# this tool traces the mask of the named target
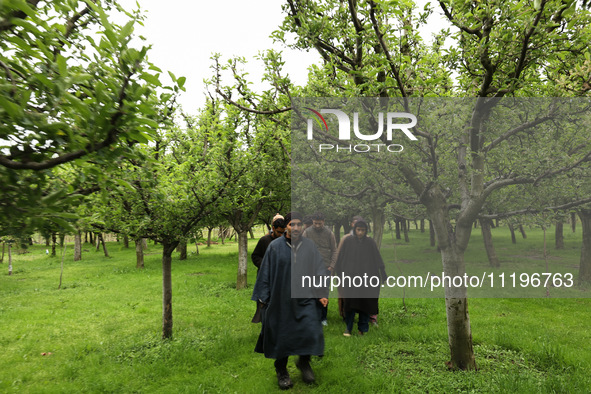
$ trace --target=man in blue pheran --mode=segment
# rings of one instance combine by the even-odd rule
[[[275,368],[280,389],[291,389],[293,383],[287,370],[288,356],[299,356],[296,366],[301,372],[304,383],[312,383],[316,380],[310,364],[310,356],[322,356],[324,352],[324,340],[322,326],[320,321],[321,309],[328,304],[328,291],[325,287],[308,289],[298,288],[302,276],[311,276],[324,277],[328,274],[320,254],[312,241],[301,237],[302,233],[302,217],[299,213],[293,212],[285,216],[286,231],[283,236],[271,242],[262,261],[252,296],[252,300],[262,303],[262,328],[255,348],[256,352],[263,353],[265,357],[275,359]],[[297,298],[291,297],[294,290],[296,294]],[[294,282],[292,287],[292,277]]]

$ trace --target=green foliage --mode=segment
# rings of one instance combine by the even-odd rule
[[[43,219],[48,218],[59,225],[68,227],[57,213],[66,209],[73,201],[68,200],[75,191],[81,171],[88,178],[104,178],[104,171],[115,158],[129,153],[128,147],[138,142],[147,143],[157,126],[158,105],[166,106],[171,94],[158,96],[155,89],[161,86],[158,69],[150,64],[146,58],[148,47],[134,48],[132,44],[134,26],[142,17],[125,12],[116,2],[72,1],[33,2],[14,0],[0,3],[0,104],[0,182],[4,186],[0,204],[3,221],[13,227],[28,228],[40,227]],[[70,162],[76,167],[67,183],[56,191],[54,167]],[[114,13],[124,14],[129,21],[124,26],[110,23]],[[105,167],[97,171],[81,164],[86,160]],[[15,231],[2,226],[1,232]]]

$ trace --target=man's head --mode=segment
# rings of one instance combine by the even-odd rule
[[[357,216],[353,216],[350,223],[351,228],[354,228],[356,222],[361,220],[365,220],[360,216],[356,215]]]
[[[360,239],[366,236],[368,227],[366,222],[362,219],[355,222],[354,227],[354,233],[356,237]]]
[[[325,220],[324,215],[320,212],[316,212],[318,213],[315,213],[312,219],[314,230],[318,231],[322,230],[324,228]]]
[[[303,230],[304,230],[313,225],[313,221],[312,216],[308,215],[307,215],[302,219],[303,225]]]
[[[285,231],[285,226],[284,219],[282,218],[278,218],[273,221],[272,225],[273,237],[276,238],[282,236]]]
[[[291,212],[286,215],[285,219],[286,227],[286,231],[285,235],[293,241],[298,241],[303,231],[302,215],[297,212]]]

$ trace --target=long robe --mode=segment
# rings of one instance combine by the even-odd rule
[[[334,274],[342,278],[344,277],[351,277],[351,285],[344,285],[339,288],[339,293],[343,300],[343,305],[344,311],[356,310],[372,315],[378,313],[378,301],[381,284],[386,278],[385,267],[382,258],[375,242],[372,238],[365,236],[361,239],[354,235],[343,238],[337,259]],[[356,287],[354,278],[363,278],[367,277],[367,283],[372,284],[369,278],[374,277],[380,278],[377,280],[373,280],[373,284],[379,284],[375,287],[370,286]]]
[[[261,302],[265,305],[262,309],[262,325],[255,351],[263,354],[268,358],[278,359],[293,355],[324,355],[324,342],[323,331],[320,319],[321,313],[321,305],[317,298],[328,297],[328,291],[325,287],[316,289],[305,289],[306,298],[292,298],[292,291],[300,293],[298,280],[304,275],[314,275],[321,277],[328,274],[320,254],[312,241],[302,238],[293,248],[284,236],[271,242],[264,256],[253,292],[252,300]],[[297,280],[292,283],[292,276]]]

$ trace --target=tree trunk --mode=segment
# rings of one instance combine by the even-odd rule
[[[583,209],[578,212],[582,227],[582,243],[580,264],[579,271],[579,283],[591,283],[591,209]]]
[[[214,228],[209,227],[208,230],[207,243],[207,247],[210,247],[211,245],[211,237],[213,229]]]
[[[144,267],[144,262],[143,243],[141,238],[137,238],[133,241],[135,242],[136,260],[136,268],[141,269],[145,268]]]
[[[248,231],[238,232],[239,253],[238,258],[238,264],[237,283],[236,287],[238,290],[243,289],[247,287],[247,279],[248,253],[247,249],[248,245]]]
[[[129,248],[129,238],[126,234],[123,238],[124,248]]]
[[[523,227],[524,226],[520,224],[518,228],[522,235],[523,239],[527,239],[527,235]]]
[[[563,225],[563,220],[558,220],[557,222],[556,220],[555,231],[555,248],[558,249],[564,249]]]
[[[101,235],[102,234],[98,233],[96,234],[95,235],[95,239],[96,243],[95,246],[95,250],[98,252],[100,248],[101,244]]]
[[[95,233],[91,232],[87,235],[89,235],[89,243],[93,245],[94,245],[94,234]]]
[[[220,227],[220,236],[222,245],[224,245],[225,241],[225,235],[226,237],[225,230],[223,227]]]
[[[403,228],[402,228],[404,236],[405,242],[408,243],[410,242],[409,235],[409,221],[408,223],[405,219],[403,222]]]
[[[143,250],[147,250],[148,246],[148,240],[146,238],[142,238],[142,248]]]
[[[163,239],[162,242],[163,249],[162,262],[163,284],[163,312],[162,339],[168,339],[172,338],[173,328],[172,293],[172,277],[171,273],[172,261],[172,254],[178,243],[178,241],[171,241],[167,239]]]
[[[516,239],[514,226],[510,223],[508,225],[511,235],[511,239],[513,244],[516,244]]]
[[[420,232],[423,233],[425,232],[425,221],[426,220],[422,219],[420,221]]]
[[[381,248],[381,244],[383,237],[385,221],[385,217],[382,209],[372,208],[373,231],[373,238],[376,243],[378,250]]]
[[[196,251],[196,255],[199,255],[199,247],[198,242],[195,242]]]
[[[490,266],[493,267],[500,267],[500,262],[498,258],[493,244],[491,228],[492,220],[488,219],[480,219],[480,225],[484,243],[485,249],[486,250]]]
[[[2,245],[2,254],[0,260],[0,264],[3,263],[3,262],[5,251],[6,242],[3,242]]]
[[[571,215],[571,229],[573,233],[576,232],[576,228],[577,216],[575,212],[572,212]]]
[[[255,238],[254,235],[252,228],[250,229],[249,230],[250,239],[254,239]]]
[[[8,275],[11,276],[13,271],[12,262],[11,245],[9,242],[8,247]]]
[[[74,261],[78,261],[82,259],[82,246],[81,231],[77,231],[75,235],[74,257]]]
[[[337,246],[338,245],[339,245],[341,237],[340,233],[341,229],[342,226],[340,222],[336,222],[334,228],[334,233]]]
[[[48,247],[50,246],[50,237],[48,236],[43,238],[45,238],[45,246]]]
[[[54,257],[56,256],[56,252],[57,236],[56,232],[52,232],[51,238],[52,238],[51,252],[51,256]]]
[[[179,243],[179,249],[180,255],[179,260],[186,260],[187,258],[187,243],[186,238]]]
[[[399,240],[401,239],[400,222],[400,220],[399,219],[395,219],[395,229],[396,239]]]
[[[436,245],[436,241],[434,228],[433,224],[431,220],[429,220],[429,224],[430,240],[430,246],[433,247]]]
[[[108,250],[107,252],[106,244],[104,240],[103,234],[101,233],[99,233],[99,240],[102,245],[104,254],[105,257],[109,257]]]
[[[65,242],[65,234],[60,233],[59,239],[59,243],[60,247],[64,247],[63,246]]]
[[[476,365],[474,356],[470,320],[468,310],[468,301],[466,295],[466,287],[450,288],[447,283],[444,283],[446,300],[446,311],[448,335],[448,339],[451,356],[451,365],[453,369],[468,370],[472,370],[476,369]],[[454,234],[447,234],[443,236],[439,236],[439,232],[453,232],[451,224],[448,219],[440,219],[442,223],[434,223],[438,244],[441,249],[442,262],[445,275],[453,278],[457,276],[463,277],[465,273],[465,269],[464,254],[456,244],[454,240]]]

